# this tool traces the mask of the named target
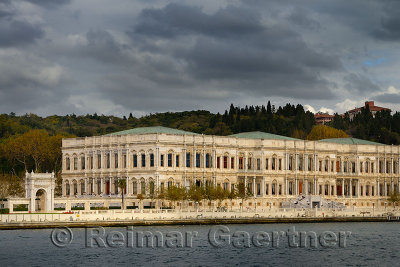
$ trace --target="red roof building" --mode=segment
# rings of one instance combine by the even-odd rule
[[[363,107],[356,108],[348,111],[350,120],[352,120],[355,116],[356,114],[360,113],[362,108],[366,108],[368,107],[374,118],[375,116],[375,115],[378,111],[387,110],[390,112],[391,112],[391,109],[377,106],[374,105],[374,101],[366,101],[365,104],[365,106]]]
[[[315,114],[314,115],[316,123],[317,124],[324,124],[328,123],[332,121],[334,117],[334,115],[330,115],[327,113],[319,112]]]

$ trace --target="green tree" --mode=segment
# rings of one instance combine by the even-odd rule
[[[122,204],[121,208],[124,209],[125,209],[124,196],[124,195],[126,188],[127,183],[126,179],[118,179],[118,186],[121,191],[121,206]]]

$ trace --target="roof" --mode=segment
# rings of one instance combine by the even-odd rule
[[[355,138],[331,138],[329,139],[323,139],[318,141],[323,142],[325,142],[341,144],[353,144],[370,145],[383,145],[383,144],[366,140],[359,139]]]
[[[293,138],[269,133],[257,131],[253,131],[255,132],[246,132],[230,135],[232,137],[242,138],[249,139],[263,139],[282,140],[301,140],[299,139]]]
[[[104,135],[106,136],[127,135],[150,134],[160,133],[169,134],[192,135],[197,135],[197,133],[190,132],[182,130],[175,129],[161,126],[154,126],[152,127],[140,127],[122,131],[117,132]]]

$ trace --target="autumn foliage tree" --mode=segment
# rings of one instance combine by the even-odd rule
[[[349,136],[343,131],[324,125],[317,125],[312,128],[311,132],[307,135],[307,140],[318,140],[330,138],[345,138]]]

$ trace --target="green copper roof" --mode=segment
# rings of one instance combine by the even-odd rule
[[[383,145],[383,144],[375,142],[365,140],[354,138],[333,138],[329,139],[323,139],[318,141],[325,142],[341,144],[353,144],[372,145]]]
[[[146,134],[150,134],[161,133],[170,134],[191,135],[198,135],[195,133],[171,128],[160,126],[155,126],[151,127],[140,127],[122,131],[117,132],[113,133],[107,134],[104,136],[123,135],[129,135]]]
[[[293,138],[284,136],[267,133],[258,131],[253,131],[255,132],[247,132],[230,135],[232,137],[242,138],[251,139],[263,139],[282,140],[301,140],[299,139]]]

